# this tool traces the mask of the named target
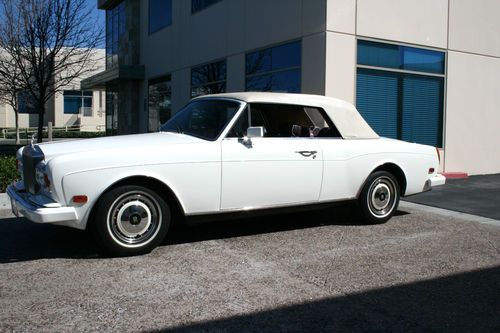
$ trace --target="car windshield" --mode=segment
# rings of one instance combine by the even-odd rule
[[[191,102],[185,107],[174,115],[171,119],[161,126],[160,131],[165,132],[172,132],[181,133],[212,141],[216,140],[220,135],[223,130],[235,115],[240,107],[240,103],[235,101],[223,100],[196,100]]]

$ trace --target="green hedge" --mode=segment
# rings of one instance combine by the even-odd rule
[[[100,137],[105,136],[105,132],[87,132],[71,131],[65,132],[67,131],[54,131],[53,134],[53,138],[87,138]],[[15,133],[10,133],[6,135],[7,140],[8,139],[15,139]],[[20,132],[20,139],[26,139],[26,133],[24,132]],[[47,132],[43,132],[43,137],[46,138],[48,137]],[[32,134],[33,133],[29,133],[27,138],[31,138]]]
[[[15,157],[11,156],[0,156],[0,192],[5,192],[8,185],[9,185],[15,180],[20,178],[18,173],[16,167]]]

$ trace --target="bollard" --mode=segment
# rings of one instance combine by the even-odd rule
[[[49,142],[52,141],[52,133],[53,129],[52,122],[48,122],[48,140]]]

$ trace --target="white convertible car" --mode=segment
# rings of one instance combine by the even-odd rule
[[[445,178],[438,174],[438,153],[434,147],[379,137],[362,118],[353,105],[337,99],[311,95],[264,93],[231,93],[195,98],[155,133],[59,142],[25,146],[17,152],[18,169],[23,178],[8,188],[13,212],[35,222],[57,224],[91,231],[102,250],[112,255],[132,255],[148,252],[160,243],[174,220],[201,217],[222,217],[229,213],[257,211],[288,207],[309,207],[320,204],[357,199],[361,219],[368,223],[386,222],[396,210],[401,196],[406,196],[429,190],[434,186],[444,184]]]

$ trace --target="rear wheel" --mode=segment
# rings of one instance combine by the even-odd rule
[[[400,190],[398,182],[392,174],[386,171],[378,171],[371,174],[366,181],[358,200],[360,208],[361,218],[367,223],[373,224],[385,222],[390,219],[398,207],[400,196]]]
[[[127,185],[115,188],[105,193],[100,199],[97,204],[90,227],[95,240],[103,252],[110,255],[119,256],[137,255],[149,252],[161,243],[169,229],[171,215],[169,207],[163,199],[155,192],[145,187],[133,185]]]

